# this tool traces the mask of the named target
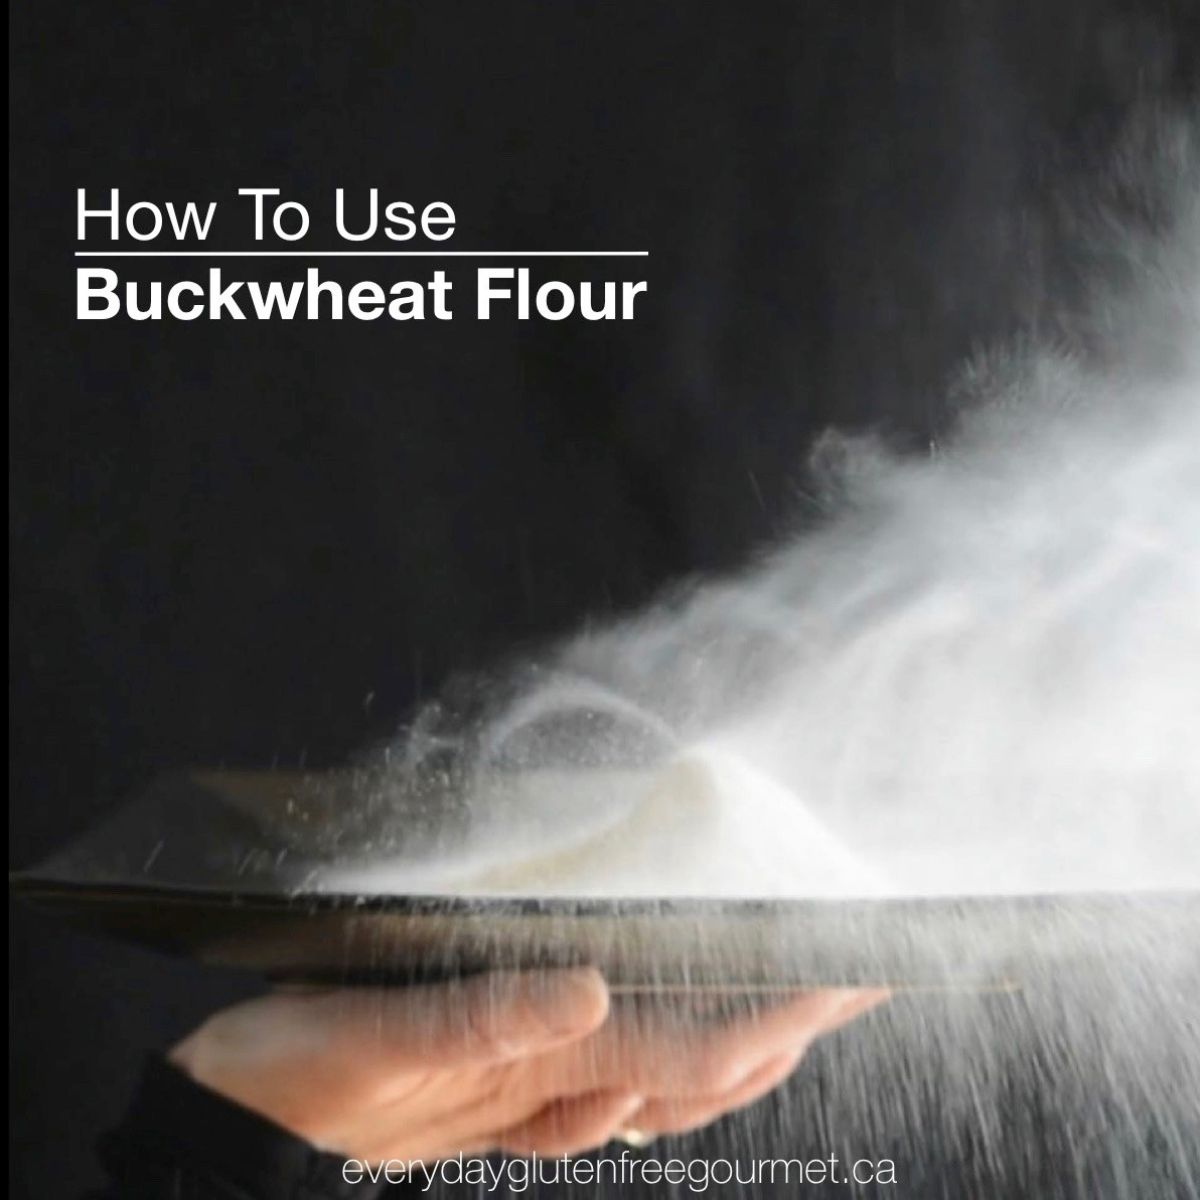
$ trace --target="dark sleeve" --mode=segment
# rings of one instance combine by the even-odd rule
[[[94,1200],[377,1200],[383,1188],[369,1183],[349,1184],[342,1177],[343,1158],[321,1152],[275,1124],[200,1085],[158,1055],[148,1059],[134,1099],[120,1125],[100,1140],[100,1158],[110,1183]]]

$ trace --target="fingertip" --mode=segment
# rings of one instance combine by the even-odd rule
[[[608,990],[600,973],[590,968],[567,968],[520,972],[499,972],[476,979],[467,992],[467,1012],[476,1043],[490,1058],[509,1059],[535,1054],[586,1037],[604,1021],[608,1010]]]
[[[573,967],[538,972],[527,977],[530,999],[542,1012],[547,1028],[552,1034],[565,1037],[586,1035],[602,1025],[609,1013],[610,999],[607,984],[599,971],[591,967]]]
[[[579,998],[578,1002],[581,1019],[591,1030],[597,1027],[607,1019],[611,1004],[611,997],[607,983],[600,971],[593,967],[572,968],[570,972],[574,978],[573,986],[577,991]]]
[[[833,1015],[830,1025],[831,1028],[837,1028],[878,1006],[891,997],[891,989],[884,987],[863,987],[849,990]]]

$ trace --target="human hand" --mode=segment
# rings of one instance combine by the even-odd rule
[[[630,1128],[647,1137],[694,1128],[764,1095],[788,1075],[812,1040],[883,998],[879,991],[838,989],[797,993],[768,1008],[750,1008],[728,1020],[696,1019],[670,1003],[612,999],[601,976],[590,968],[540,972],[491,974],[437,986],[274,993],[219,1012],[175,1048],[170,1059],[194,1079],[322,1148],[370,1161],[426,1161],[499,1149],[511,1154],[553,1156],[581,1153]]]

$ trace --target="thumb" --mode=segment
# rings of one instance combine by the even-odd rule
[[[590,967],[528,972],[494,972],[440,985],[393,989],[352,989],[303,999],[311,1007],[307,1017],[326,1027],[332,1041],[349,1053],[386,1057],[392,1069],[495,1063],[531,1055],[586,1036],[602,1024],[608,1013],[609,992],[601,974]]]

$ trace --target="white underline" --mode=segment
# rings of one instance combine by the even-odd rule
[[[649,257],[649,250],[554,250],[548,251],[448,250],[398,251],[363,250],[314,251],[310,250],[198,251],[146,251],[112,250],[108,251],[75,251],[74,258],[286,258],[389,258],[408,257],[431,258],[466,257],[534,258],[540,257]]]

